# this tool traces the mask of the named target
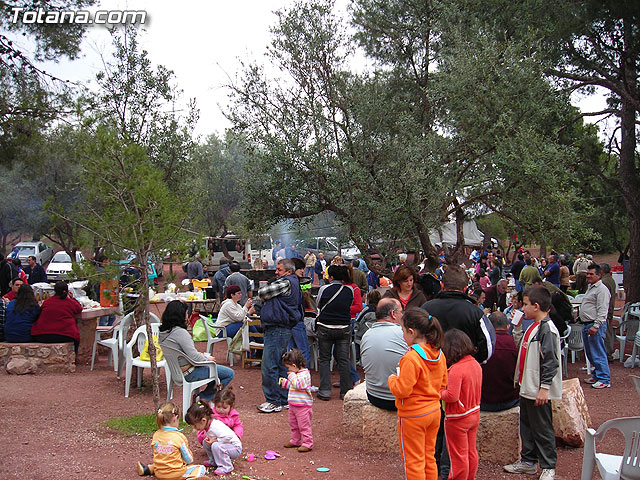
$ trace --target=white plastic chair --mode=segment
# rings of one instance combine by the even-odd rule
[[[171,380],[168,384],[167,401],[170,401],[173,396],[173,385],[182,386],[183,393],[182,398],[182,407],[183,421],[185,418],[186,412],[192,402],[192,398],[194,391],[198,391],[201,387],[213,381],[220,385],[219,378],[217,372],[217,366],[215,362],[192,362],[190,359],[189,362],[196,366],[208,366],[210,370],[209,378],[193,382],[190,382],[185,379],[182,369],[180,368],[178,359],[180,356],[184,357],[184,353],[169,346],[163,345],[163,352],[171,374]]]
[[[568,349],[568,342],[567,340],[571,332],[570,326],[567,326],[567,328],[560,338],[562,347],[561,351],[562,361],[562,373],[564,379],[568,376],[568,367],[567,363]]]
[[[113,364],[114,371],[119,372],[119,360],[120,338],[126,338],[128,331],[133,319],[133,313],[130,313],[118,321],[108,329],[97,327],[95,334],[93,346],[91,365],[90,369],[93,370],[97,348],[98,344],[111,349],[108,359],[109,365]],[[111,338],[101,338],[105,334],[111,334]]]
[[[633,347],[631,355],[631,368],[635,368],[636,364],[636,358],[638,354],[640,347],[640,329],[635,335]]]
[[[631,378],[635,388],[638,394],[640,395],[640,377],[639,377],[635,375],[630,375]]]
[[[134,312],[132,312],[126,316],[130,316],[129,325],[124,333],[118,337],[118,366],[116,370],[117,372],[117,379],[121,379],[121,374],[122,368],[125,362],[124,354],[125,346],[126,348],[128,330],[134,318]],[[149,312],[150,319],[150,323],[155,323],[160,324],[161,322],[159,318],[153,313]]]
[[[582,336],[583,324],[570,324],[571,331],[567,339],[567,345],[568,349],[571,353],[572,359],[572,363],[575,363],[576,352],[584,351],[584,345]],[[587,373],[591,373],[591,366],[588,358],[585,351],[586,369]]]
[[[227,355],[230,366],[233,367],[233,354],[229,350],[229,348],[232,338],[228,337],[226,327],[222,326],[217,326],[215,322],[209,320],[209,318],[199,314],[201,320],[203,323],[207,336],[207,340],[206,353],[213,355],[213,348],[215,343],[222,342],[227,342]],[[215,329],[215,337],[211,332],[210,328]],[[222,331],[222,337],[217,337]]]
[[[151,362],[147,361],[141,360],[139,354],[133,357],[133,347],[137,342],[138,352],[141,352],[147,339],[146,325],[142,325],[136,329],[131,339],[126,345],[124,349],[124,357],[126,369],[125,372],[126,377],[125,390],[125,397],[129,396],[132,371],[133,367],[137,367],[137,386],[141,388],[142,382],[142,368],[151,368]],[[166,378],[167,388],[169,391],[171,383],[171,373],[164,358],[157,362],[157,367],[164,369]],[[151,323],[152,336],[157,336],[159,333],[159,323]]]
[[[619,352],[619,359],[621,363],[624,363],[625,351],[628,335],[637,332],[640,322],[640,318],[630,313],[632,312],[632,305],[628,304],[625,304],[619,317],[615,316],[613,318],[619,321],[619,325],[615,328],[619,331],[614,334],[620,345]]]
[[[608,420],[599,427],[597,431],[591,428],[586,429],[586,433],[581,480],[591,480],[596,466],[603,480],[615,480],[622,479],[635,480],[640,479],[640,417],[627,417]],[[609,429],[615,429],[621,432],[625,439],[625,448],[622,456],[596,452],[595,441],[601,441]]]

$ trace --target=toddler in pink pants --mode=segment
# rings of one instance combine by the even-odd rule
[[[312,428],[311,427],[313,398],[311,394],[311,379],[309,370],[305,368],[306,364],[303,354],[300,350],[294,349],[285,353],[282,358],[282,362],[289,372],[287,378],[281,377],[278,382],[281,387],[289,389],[288,397],[289,413],[289,420],[291,431],[291,440],[284,444],[284,448],[297,448],[298,452],[308,452],[312,450],[313,446]]]

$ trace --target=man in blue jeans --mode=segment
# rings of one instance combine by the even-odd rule
[[[260,412],[265,413],[278,412],[287,407],[288,391],[279,387],[278,382],[279,377],[287,377],[287,368],[281,363],[281,357],[285,353],[291,337],[291,329],[304,318],[304,307],[302,294],[298,278],[294,273],[295,269],[292,259],[282,259],[277,263],[275,272],[277,279],[270,284],[262,288],[258,292],[263,304],[260,314],[264,335],[264,348],[261,366],[262,380],[262,386],[266,401],[257,407]]]
[[[585,379],[586,383],[597,389],[610,388],[610,371],[605,346],[606,324],[609,307],[610,293],[607,287],[601,282],[602,272],[599,265],[593,264],[588,267],[586,278],[589,285],[580,307],[579,318],[584,326],[582,333],[585,353],[594,368],[593,375]]]

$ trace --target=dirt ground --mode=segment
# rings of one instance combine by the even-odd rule
[[[138,436],[127,437],[109,430],[103,423],[111,418],[152,412],[153,408],[149,371],[145,371],[145,383],[142,389],[132,387],[130,397],[124,399],[124,384],[107,365],[106,355],[97,359],[95,371],[90,371],[88,365],[79,365],[75,373],[15,376],[0,372],[0,431],[5,433],[4,454],[0,463],[0,479],[136,479],[135,461],[151,461],[150,439]],[[344,435],[341,425],[343,406],[335,389],[330,402],[315,401],[313,425],[315,447],[312,452],[303,454],[281,448],[289,438],[287,412],[262,414],[255,409],[263,400],[259,367],[243,369],[235,365],[236,376],[232,382],[237,396],[237,408],[245,427],[243,454],[254,453],[257,459],[253,464],[241,459],[235,461],[235,472],[225,478],[287,479],[399,479],[403,478],[400,454],[385,455],[367,452],[359,438]],[[582,384],[594,428],[611,418],[640,415],[640,401],[629,377],[632,371],[615,362],[612,366],[612,389],[596,390]],[[582,463],[582,449],[559,447],[558,453],[557,479],[579,479]],[[538,476],[517,476],[504,473],[501,465],[481,461],[477,479],[482,480],[517,478],[532,480]],[[612,453],[622,452],[622,436],[614,434],[607,437],[603,446]],[[196,442],[195,433],[189,433],[188,438],[197,463],[206,460],[205,452]],[[569,364],[569,377],[585,378],[584,361]],[[282,456],[273,462],[261,458],[266,450],[277,450]],[[216,358],[225,359],[226,346],[218,343],[215,350]],[[174,398],[181,402],[181,389],[175,387]],[[166,395],[166,386],[161,374],[161,395]],[[318,473],[316,467],[329,467],[330,473]],[[311,376],[315,385],[319,383],[318,373],[314,371]],[[206,344],[198,344],[200,351]]]
[[[124,398],[124,380],[118,380],[103,356],[99,360],[94,371],[82,364],[74,374],[61,374],[16,376],[0,373],[2,388],[0,395],[0,429],[5,435],[3,460],[0,464],[0,479],[137,479],[134,466],[137,460],[151,460],[150,439],[137,436],[127,437],[111,431],[102,425],[109,418],[150,412],[153,408],[149,373],[145,371],[145,386],[140,390],[133,387],[129,398]],[[289,439],[287,413],[260,414],[255,407],[263,401],[259,367],[243,369],[234,366],[236,376],[232,383],[237,395],[237,408],[245,425],[244,454],[253,453],[260,459],[252,463],[239,459],[235,461],[236,473],[225,478],[240,478],[245,475],[261,479],[339,478],[378,479],[402,479],[402,468],[399,455],[383,455],[366,452],[359,438],[344,436],[341,426],[342,404],[335,390],[330,402],[315,402],[313,425],[315,446],[312,452],[304,454],[282,448],[282,444]],[[583,385],[594,427],[608,419],[624,416],[640,415],[640,403],[628,375],[632,372],[617,362],[612,365],[612,389],[596,390]],[[558,479],[577,479],[581,469],[582,449],[558,448]],[[501,465],[481,462],[477,479],[505,479],[516,477],[502,472]],[[188,438],[197,462],[207,460],[204,451],[196,442],[195,433],[189,433]],[[569,377],[584,377],[583,362],[569,363]],[[261,459],[265,450],[277,450],[282,456],[273,462]],[[621,451],[620,440],[614,436],[604,443],[614,451]],[[224,345],[216,344],[216,357],[224,359]],[[329,474],[316,472],[317,467],[330,467]],[[318,372],[312,372],[313,384],[319,383]],[[181,399],[181,390],[175,388],[175,398]],[[161,394],[166,393],[165,383],[161,380]],[[538,478],[534,476],[523,476],[527,480]]]

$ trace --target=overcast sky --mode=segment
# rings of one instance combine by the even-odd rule
[[[245,61],[261,58],[270,40],[269,27],[274,24],[276,17],[272,12],[292,4],[294,0],[243,0],[232,2],[193,0],[178,3],[172,0],[102,0],[98,8],[102,10],[126,9],[131,10],[145,10],[148,15],[140,40],[154,65],[161,64],[175,72],[177,85],[184,91],[184,99],[195,98],[200,112],[200,119],[196,129],[196,134],[207,135],[214,132],[222,135],[229,124],[223,116],[221,108],[228,104],[228,92],[224,87],[230,77],[234,78],[240,67],[239,58]],[[62,78],[78,81],[90,81],[102,67],[101,53],[108,59],[111,49],[111,40],[105,28],[98,26],[89,27],[82,49],[82,58],[73,62],[63,62],[45,67]],[[602,98],[595,98],[580,104],[583,108],[602,109]],[[339,8],[344,11],[348,0],[338,0]]]

